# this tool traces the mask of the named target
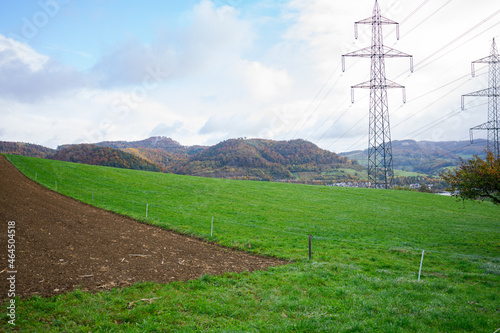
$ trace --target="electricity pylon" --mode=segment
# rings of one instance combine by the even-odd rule
[[[405,91],[405,87],[387,79],[385,67],[385,58],[406,57],[410,57],[410,62],[411,72],[413,72],[413,60],[412,56],[389,47],[383,45],[382,25],[395,25],[397,38],[399,41],[399,24],[396,22],[382,16],[377,0],[376,0],[372,17],[356,22],[355,23],[355,37],[357,40],[358,34],[358,24],[367,24],[372,26],[372,41],[371,46],[342,56],[342,63],[343,71],[345,71],[345,57],[356,57],[371,58],[371,68],[370,81],[365,82],[351,87],[351,100],[354,104],[354,88],[363,88],[370,89],[370,106],[368,164],[368,179],[372,186],[376,187],[391,188],[394,181],[393,160],[389,116],[387,90],[389,88],[403,88],[403,101],[406,102]]]
[[[496,47],[495,39],[493,38],[491,49],[490,56],[474,61],[471,66],[472,76],[475,77],[475,70],[474,65],[478,63],[485,63],[489,64],[489,88],[463,95],[462,96],[462,111],[464,108],[464,97],[469,96],[488,97],[488,122],[474,127],[470,129],[471,143],[473,143],[473,131],[478,130],[487,130],[488,134],[488,149],[492,151],[496,158],[500,158],[500,137],[499,133],[500,125],[499,99],[500,91],[500,56]]]

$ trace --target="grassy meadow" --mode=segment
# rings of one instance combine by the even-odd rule
[[[495,332],[500,326],[500,208],[489,203],[457,202],[454,198],[415,192],[332,187],[202,178],[92,166],[17,156],[8,156],[17,167],[30,178],[49,188],[59,192],[84,202],[166,228],[253,253],[288,259],[290,264],[261,272],[207,276],[192,281],[161,284],[146,282],[132,287],[91,294],[78,291],[49,298],[18,299],[16,327],[7,326],[5,312],[1,312],[1,329],[8,331],[104,332],[163,332],[168,331],[239,332]],[[308,260],[308,234],[313,236],[313,260]],[[421,281],[417,281],[422,250],[425,250]],[[214,220],[214,235],[209,235],[212,216]],[[152,302],[135,302],[146,297]]]

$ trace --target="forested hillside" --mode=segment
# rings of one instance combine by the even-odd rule
[[[283,181],[313,184],[325,184],[342,183],[348,186],[365,186],[367,181],[367,151],[357,151],[339,154],[322,149],[310,142],[303,140],[279,141],[260,139],[229,139],[212,146],[184,146],[168,137],[152,137],[141,141],[114,141],[100,142],[93,145],[64,145],[55,150],[36,145],[7,142],[0,142],[1,152],[37,157],[52,158],[67,161],[89,164],[199,176],[238,179]],[[468,159],[475,155],[483,156],[486,145],[486,140],[478,140],[473,144],[466,142],[437,142],[405,140],[406,141],[393,141],[393,150],[396,185],[407,187],[413,184],[431,184],[438,188],[446,188],[438,174],[446,169],[460,164],[460,158]]]
[[[96,143],[99,146],[119,149],[128,153],[135,155],[172,172],[177,173],[184,173],[184,165],[188,162],[189,157],[207,148],[204,146],[184,146],[171,138],[163,137],[152,137],[144,140],[127,142],[128,141],[107,141]]]
[[[56,160],[71,162],[94,165],[140,170],[157,172],[162,170],[160,167],[143,159],[129,153],[116,149],[87,144],[82,144],[80,145],[71,145],[59,147],[55,154],[48,156],[48,158]]]
[[[169,172],[180,174],[213,177],[262,180],[288,180],[300,178],[296,172],[306,172],[314,174],[318,178],[322,178],[322,171],[330,171],[340,166],[352,165],[349,159],[328,151],[321,149],[312,143],[304,140],[278,141],[259,139],[230,139],[210,147],[195,146],[191,147],[185,147],[169,138],[155,137],[142,141],[128,142],[102,142],[97,145],[119,148],[156,164],[164,168]]]
[[[12,154],[25,156],[32,157],[45,158],[49,155],[55,153],[56,150],[39,145],[27,143],[14,142],[10,142],[0,141],[0,153],[7,154]]]
[[[297,177],[292,173],[304,171],[319,173],[324,169],[333,169],[341,165],[351,164],[349,159],[328,151],[321,149],[312,143],[303,140],[283,141],[278,141],[259,139],[229,139],[191,156],[185,167],[187,173],[196,175],[207,176],[225,173],[232,177],[252,179],[289,179]]]

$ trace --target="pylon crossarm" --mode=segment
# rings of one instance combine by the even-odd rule
[[[500,59],[499,55],[490,55],[490,56],[482,58],[472,62],[473,64],[478,63],[500,63]]]
[[[474,64],[479,63],[495,64],[499,64],[500,62],[500,56],[497,50],[495,40],[493,37],[492,47],[491,48],[490,56],[482,58],[478,60],[472,62],[471,66],[472,72],[472,74],[473,78],[475,75],[475,71]]]
[[[375,54],[371,47],[367,47],[359,50],[342,55],[342,71],[345,72],[345,57],[353,57],[372,58],[377,55],[379,56],[391,58],[402,57],[406,57],[410,58],[410,70],[413,74],[413,56],[408,54],[386,46],[382,46],[382,50],[383,50],[381,54]]]
[[[488,122],[474,127],[469,129],[470,135],[470,142],[471,144],[474,142],[473,135],[473,131],[482,130],[495,130],[495,128],[493,128],[493,122]]]
[[[352,86],[351,87],[351,102],[354,103],[354,89],[356,88],[367,89],[384,89],[397,88],[401,88],[403,92],[403,103],[406,103],[406,91],[405,86],[399,84],[390,80],[386,79],[385,83],[383,84],[377,84],[372,81],[368,81]]]
[[[486,88],[488,89],[485,89],[470,93],[462,95],[461,100],[461,110],[465,110],[464,98],[467,97],[497,97],[499,96],[498,89]]]
[[[462,96],[466,96],[485,97],[499,97],[500,95],[500,91],[499,87],[491,87],[489,88],[483,89],[478,91],[462,95]]]
[[[367,89],[371,89],[372,87],[372,86],[370,81],[368,81],[352,86],[351,87],[351,102],[353,105],[354,101],[354,89],[356,88]]]
[[[393,81],[386,79],[386,87],[389,88],[403,88],[404,90],[405,86],[399,84]]]
[[[471,131],[474,130],[490,130],[499,129],[494,127],[494,123],[495,122],[491,121],[480,125],[478,125],[470,129]]]
[[[351,86],[351,103],[354,104],[354,89],[356,88],[367,89],[371,89],[372,86],[371,85],[370,81],[366,81],[368,82],[361,83],[353,86]]]
[[[392,48],[391,47],[383,46],[384,54],[385,57],[411,57],[413,56],[408,54]]]
[[[471,73],[474,78],[475,76],[475,64],[500,64],[500,56],[498,55],[490,55],[490,56],[474,61],[471,64]]]
[[[343,57],[360,57],[371,58],[373,54],[372,47],[368,47],[352,52],[348,53],[343,55]]]
[[[381,51],[380,55],[390,58],[401,57],[408,57],[413,58],[413,56],[384,45],[384,46],[380,47],[382,48],[382,53]],[[370,58],[375,55],[374,51],[373,50],[371,45],[370,47],[366,47],[359,50],[348,53],[343,55],[342,57],[359,57]],[[377,55],[379,55],[379,54],[378,52]]]
[[[345,72],[345,57],[358,57],[371,58],[373,55],[373,51],[372,53],[371,47],[367,47],[347,54],[342,55],[342,72]]]
[[[359,88],[368,89],[372,88],[376,89],[395,88],[405,88],[405,86],[401,85],[390,80],[386,79],[384,84],[380,84],[374,81],[367,81],[350,87],[353,88]]]
[[[384,17],[380,17],[380,19],[378,22],[375,18],[371,17],[364,20],[359,21],[354,24],[355,39],[358,39],[358,24],[370,24],[368,25],[377,24],[383,24],[385,25],[392,24],[396,25],[396,37],[398,41],[400,38],[399,27],[399,23],[396,22]]]
[[[399,23],[383,16],[381,15],[377,16],[374,16],[355,22],[356,26],[358,24],[366,24],[370,25],[377,24],[385,24],[383,25],[393,24],[398,25]]]

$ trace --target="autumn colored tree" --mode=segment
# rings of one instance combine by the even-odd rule
[[[500,205],[500,158],[495,156],[491,151],[488,151],[485,161],[477,156],[467,161],[462,161],[461,165],[455,170],[447,172],[441,175],[447,182],[450,186],[450,190],[455,193],[454,195],[463,199],[468,199],[473,200],[478,199],[483,200],[490,199],[495,205]]]

